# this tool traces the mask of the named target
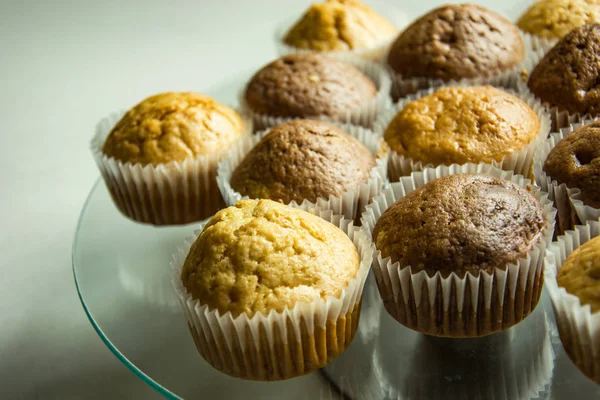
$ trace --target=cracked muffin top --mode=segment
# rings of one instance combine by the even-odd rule
[[[600,208],[600,121],[580,127],[564,138],[552,149],[544,163],[543,170],[547,175],[560,184],[564,183],[570,188],[578,188],[581,192],[582,200],[585,204],[595,208]]]
[[[373,81],[354,66],[335,59],[316,54],[292,54],[280,58],[270,63],[255,74],[247,85],[245,93],[245,100],[249,108],[257,113],[281,117],[311,117],[323,115],[333,117],[357,108],[373,98],[377,94],[377,89]]]
[[[458,163],[499,161],[505,156],[526,146],[536,137],[540,130],[540,121],[535,112],[524,102],[516,96],[490,86],[477,86],[473,87],[451,86],[440,89],[429,95],[408,103],[391,121],[384,132],[384,137],[390,148],[399,154],[427,164],[431,163],[435,165]]]
[[[342,291],[356,275],[360,265],[360,258],[355,246],[344,232],[332,224],[307,212],[267,200],[241,200],[234,206],[219,211],[208,223],[192,246],[183,266],[181,278],[183,285],[193,298],[212,309],[217,309],[222,313],[231,312],[234,317],[243,313],[250,317],[259,312],[266,315],[272,310],[280,313],[286,308],[292,309],[297,302],[310,302],[330,296],[339,297]]]
[[[527,84],[532,93],[549,105],[573,113],[596,115],[600,112],[600,71],[598,67],[600,63],[600,24],[595,23],[582,26],[573,30],[559,41],[544,57],[532,71]]]
[[[597,237],[587,242],[575,250],[565,261],[558,272],[557,280],[560,287],[564,287],[567,292],[578,297],[582,306],[586,305],[590,305],[592,313],[600,312],[600,237]]]
[[[505,18],[481,6],[470,4],[449,4],[433,10],[417,20],[401,33],[392,46],[387,61],[390,67],[404,78],[424,77],[446,81],[489,76],[497,74],[514,67],[524,59],[525,48],[518,28]]]
[[[572,30],[586,24],[596,22],[600,22],[600,0],[540,0],[533,4],[519,19],[517,23],[518,27],[525,32],[538,36],[550,39],[559,39],[563,37]]]
[[[105,155],[125,163],[148,165],[156,165],[173,161],[180,162],[196,156],[219,155],[229,148],[245,131],[244,124],[239,114],[232,109],[206,96],[189,92],[168,92],[149,97],[128,111],[113,128],[104,143],[102,151]]]
[[[293,47],[318,51],[338,51],[370,48],[378,45],[387,40],[393,39],[398,34],[398,29],[389,21],[364,4],[356,0],[326,0],[325,2],[312,4],[306,12],[287,33],[283,42]]]
[[[345,192],[368,180],[372,169],[376,164],[376,156],[358,140],[338,127],[324,121],[302,120],[295,120],[278,125],[272,129],[246,156],[234,171],[230,181],[232,188],[243,195],[252,198],[267,198],[288,204],[293,200],[300,204],[305,200],[316,202],[318,198],[328,199],[330,195],[340,196]]]
[[[468,272],[476,276],[481,271],[491,272],[496,268],[504,269],[508,263],[513,263],[525,255],[539,239],[546,224],[542,206],[534,196],[516,184],[506,180],[475,174],[462,174],[441,177],[408,194],[388,208],[376,223],[372,236],[376,246],[384,258],[391,257],[392,262],[400,262],[400,266],[411,266],[414,273],[424,270],[430,277],[439,272],[445,277],[454,272],[461,277]]]

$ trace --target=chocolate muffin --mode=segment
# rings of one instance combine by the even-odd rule
[[[467,273],[478,276],[481,271],[492,272],[497,268],[505,270],[508,263],[513,263],[525,255],[540,238],[546,222],[542,206],[536,198],[524,189],[509,181],[481,175],[462,174],[441,177],[410,193],[388,208],[378,220],[372,234],[373,240],[382,257],[391,257],[392,262],[400,262],[400,266],[411,266],[413,274],[424,270],[430,277],[439,272],[445,277],[455,272],[461,278]]]
[[[572,30],[586,24],[596,22],[600,22],[600,5],[597,1],[575,0],[540,0],[533,4],[518,20],[517,25],[522,31],[541,37],[551,39],[559,39],[563,37]]]
[[[450,4],[433,10],[417,20],[401,33],[392,46],[387,59],[388,65],[404,79],[423,77],[447,81],[492,76],[514,67],[524,59],[525,47],[517,27],[503,17],[481,6],[470,4]]]
[[[499,161],[504,157],[529,145],[536,137],[540,131],[540,121],[535,112],[523,101],[514,95],[490,86],[450,86],[438,90],[431,94],[408,103],[390,122],[384,132],[384,137],[390,148],[398,154],[426,164],[443,165]]]
[[[600,111],[600,87],[598,83],[600,79],[600,71],[597,67],[600,63],[600,24],[595,23],[582,26],[572,31],[563,38],[552,48],[532,71],[527,84],[532,93],[550,106],[573,113],[597,115]]]
[[[292,47],[317,51],[338,51],[364,49],[375,47],[386,41],[392,40],[398,34],[398,29],[390,22],[365,4],[356,0],[326,0],[325,2],[312,4],[303,16],[292,26],[283,39],[284,43]]]
[[[559,142],[548,155],[544,163],[543,170],[547,175],[560,184],[565,184],[570,188],[578,188],[581,192],[581,198],[584,204],[596,208],[600,208],[600,120],[578,128]]]
[[[253,112],[277,117],[314,117],[321,116],[334,117],[357,108],[374,98],[377,92],[377,88],[374,82],[353,65],[331,58],[315,54],[292,54],[280,58],[270,63],[255,74],[247,85],[244,96],[247,107]]]
[[[251,150],[233,172],[230,182],[233,189],[245,196],[252,198],[266,198],[281,201],[286,204],[295,201],[300,204],[305,200],[315,203],[318,198],[329,198],[329,196],[340,196],[345,192],[368,180],[371,172],[376,164],[376,156],[359,141],[336,126],[323,121],[311,120],[294,120],[276,126]]]

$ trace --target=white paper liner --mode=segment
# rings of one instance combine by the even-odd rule
[[[522,70],[531,64],[530,57],[535,55],[539,52],[543,53],[553,46],[553,43],[521,31],[521,34],[525,47],[525,57],[519,64],[498,74],[486,77],[470,78],[446,81],[438,78],[433,78],[421,77],[404,79],[401,75],[396,73],[388,65],[387,68],[392,79],[392,98],[396,100],[423,90],[431,88],[439,88],[450,85],[464,84],[467,85],[488,85],[510,89],[518,90]]]
[[[329,198],[319,198],[315,203],[305,200],[299,204],[294,200],[287,205],[307,211],[319,211],[332,210],[335,214],[342,215],[348,219],[357,221],[365,207],[375,196],[379,194],[387,178],[387,168],[389,152],[382,138],[377,136],[370,130],[358,126],[338,124],[340,128],[357,139],[377,157],[376,166],[372,169],[368,180],[347,191],[340,196],[329,196]],[[228,206],[235,205],[240,199],[248,199],[248,196],[243,196],[232,188],[230,182],[232,174],[245,157],[270,130],[266,130],[239,141],[234,146],[223,158],[218,166],[217,182],[223,198]]]
[[[156,225],[176,225],[200,221],[210,216],[224,206],[224,202],[220,195],[216,181],[217,166],[222,154],[210,156],[200,156],[180,162],[171,162],[157,166],[125,163],[105,155],[102,151],[103,144],[112,129],[126,111],[121,111],[112,114],[97,123],[95,134],[91,142],[91,151],[113,200],[122,214],[134,221]],[[242,113],[246,130],[240,137],[248,136],[252,130],[252,121]]]
[[[174,255],[171,264],[173,271],[173,285],[177,293],[181,307],[199,352],[214,368],[232,376],[254,380],[282,380],[306,374],[329,363],[349,346],[357,330],[363,289],[373,257],[373,251],[362,231],[349,220],[334,214],[330,210],[314,214],[338,226],[353,241],[360,255],[361,263],[356,275],[338,298],[330,296],[309,303],[299,302],[292,308],[279,313],[272,310],[267,316],[259,312],[250,318],[244,314],[234,318],[231,313],[220,314],[218,310],[212,310],[191,297],[181,283],[181,269],[192,244],[200,234],[204,226],[194,232],[194,236],[187,239]]]
[[[410,192],[437,178],[454,174],[477,173],[512,181],[520,186],[531,190],[543,207],[547,225],[542,231],[539,240],[524,257],[519,259],[517,264],[508,264],[505,270],[498,268],[491,274],[483,271],[477,276],[467,272],[462,279],[454,272],[444,279],[439,272],[430,278],[425,271],[413,273],[410,266],[401,267],[399,262],[392,263],[389,257],[384,259],[378,250],[375,254],[373,269],[381,296],[389,314],[402,324],[414,330],[436,336],[467,337],[481,336],[507,329],[527,317],[537,304],[543,287],[542,275],[544,251],[553,238],[555,211],[547,194],[530,185],[530,181],[522,176],[484,164],[455,165],[427,168],[388,186],[373,201],[362,215],[362,228],[370,239],[377,220],[387,208]]]
[[[566,351],[571,359],[583,373],[591,379],[600,384],[600,312],[592,313],[589,305],[582,306],[578,297],[569,293],[563,288],[558,286],[557,277],[558,272],[565,261],[574,250],[590,240],[600,235],[600,221],[589,221],[584,225],[577,225],[574,230],[568,231],[549,246],[546,253],[545,264],[545,276],[546,286],[554,307],[561,340]]]
[[[397,37],[397,34],[388,39],[383,40],[378,44],[369,48],[340,51],[317,51],[309,49],[303,49],[285,44],[283,40],[289,30],[302,16],[298,16],[289,19],[278,25],[276,29],[274,39],[276,47],[276,51],[278,56],[297,53],[313,53],[337,56],[355,56],[371,60],[377,62],[383,62],[384,58],[387,54],[391,45]],[[399,28],[398,35],[411,20],[405,12],[396,8],[385,10],[385,17],[389,19],[394,25]]]
[[[550,131],[551,124],[550,117],[546,111],[544,106],[530,93],[520,93],[500,85],[503,90],[519,98],[527,104],[537,114],[540,124],[540,129],[536,137],[526,146],[519,150],[505,156],[499,161],[493,161],[492,165],[504,170],[511,170],[518,174],[531,177],[531,169],[533,161],[533,157],[538,147],[547,136]],[[424,165],[423,163],[401,155],[394,151],[390,150],[388,169],[388,175],[390,182],[394,182],[398,181],[400,177],[409,175],[414,171],[420,171],[424,168],[429,167],[435,167],[431,164]],[[440,88],[430,88],[403,98],[396,103],[391,107],[381,113],[374,126],[374,131],[378,134],[383,135],[387,127],[394,117],[411,102],[436,92]],[[456,86],[472,86],[467,82],[462,82],[453,85]]]
[[[380,64],[354,56],[332,55],[328,56],[354,66],[366,75],[373,81],[377,88],[377,92],[375,96],[367,101],[359,107],[342,113],[335,117],[325,116],[284,117],[272,116],[253,112],[245,100],[246,85],[238,94],[238,100],[241,107],[244,112],[252,117],[255,130],[263,130],[280,124],[284,122],[296,119],[315,119],[363,126],[369,128],[372,126],[380,111],[389,106],[390,102],[391,79],[386,69]]]

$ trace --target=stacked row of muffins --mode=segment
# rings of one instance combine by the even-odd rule
[[[167,93],[150,97],[123,115],[113,115],[99,124],[91,146],[111,196],[122,213],[136,221],[159,225],[198,222],[216,213],[174,257],[175,285],[191,332],[200,353],[214,367],[232,376],[263,381],[296,377],[326,365],[348,347],[358,327],[363,284],[372,265],[385,310],[400,323],[421,333],[451,337],[475,337],[505,330],[525,319],[538,304],[544,281],[544,261],[560,266],[564,259],[544,258],[555,231],[573,236],[574,225],[599,218],[596,183],[600,176],[598,144],[600,129],[583,115],[600,105],[592,79],[598,79],[596,35],[600,26],[580,18],[578,9],[553,0],[541,0],[522,16],[517,26],[490,10],[469,4],[443,6],[424,15],[401,32],[357,0],[330,0],[313,6],[282,38],[290,52],[265,66],[251,78],[241,94],[239,111],[195,93]],[[587,350],[583,372],[599,381],[600,356],[588,349],[600,343],[600,333],[582,345],[578,330],[565,322],[560,334],[577,365]],[[584,267],[575,267],[563,284],[571,294],[588,293],[600,278]],[[564,295],[557,285],[553,297],[560,322],[569,320],[574,306],[561,313]],[[556,15],[540,12],[554,7],[560,15],[560,27],[538,23]],[[558,113],[578,113],[582,128],[561,125],[575,117],[557,118]],[[565,283],[584,274],[589,282],[582,286]],[[546,281],[556,282],[556,268],[547,268]],[[522,69],[532,69],[527,84],[520,80]],[[599,298],[582,294],[581,302],[594,303]],[[565,20],[575,29],[565,36]],[[565,91],[557,98],[550,85]],[[547,138],[552,127],[564,130]],[[542,189],[531,184],[533,176]],[[390,98],[401,96],[392,106]]]

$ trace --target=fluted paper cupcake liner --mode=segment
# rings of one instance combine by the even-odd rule
[[[357,221],[365,207],[375,196],[379,194],[387,178],[387,167],[389,151],[384,141],[369,130],[358,126],[348,125],[339,125],[344,131],[357,139],[377,157],[376,166],[372,169],[368,180],[345,192],[340,196],[329,196],[329,198],[320,198],[314,203],[306,200],[299,204],[295,200],[287,205],[307,211],[332,210],[335,214],[342,215],[346,218]],[[246,156],[269,131],[267,130],[239,141],[223,158],[219,164],[218,169],[217,181],[222,195],[227,205],[231,206],[241,199],[247,199],[249,196],[243,196],[232,188],[230,182],[233,172]]]
[[[373,270],[384,305],[389,314],[402,324],[414,330],[431,335],[453,337],[469,337],[482,336],[507,329],[527,317],[537,305],[543,286],[542,275],[544,252],[551,240],[554,227],[555,210],[547,195],[531,185],[529,180],[520,175],[514,175],[512,171],[504,171],[487,164],[473,164],[455,165],[427,168],[388,186],[368,206],[362,217],[363,228],[370,239],[377,220],[390,206],[410,192],[437,178],[455,174],[476,173],[509,180],[527,189],[531,189],[543,207],[547,225],[530,251],[515,264],[508,264],[505,269],[496,268],[492,274],[481,270],[478,276],[467,272],[463,278],[454,273],[444,278],[439,272],[430,277],[424,270],[413,274],[411,266],[401,267],[399,262],[392,263],[390,257],[382,258],[380,251],[376,251],[373,266]]]
[[[366,75],[373,81],[377,88],[377,92],[375,96],[367,101],[359,107],[344,112],[336,116],[326,116],[282,117],[263,114],[253,112],[250,106],[245,102],[245,93],[246,87],[242,88],[238,96],[239,102],[244,112],[252,117],[255,131],[267,129],[288,121],[301,118],[322,120],[363,126],[364,127],[371,128],[380,111],[390,105],[390,99],[389,95],[391,86],[391,79],[387,71],[384,67],[377,63],[354,56],[332,55],[328,56],[354,66]]]
[[[536,137],[526,146],[519,150],[505,156],[499,161],[493,161],[492,165],[504,170],[511,170],[518,174],[525,176],[529,178],[533,178],[531,171],[533,161],[533,157],[538,147],[547,136],[550,130],[551,125],[550,118],[543,105],[532,95],[528,93],[521,93],[505,88],[503,90],[518,97],[528,105],[537,114],[540,124],[540,129]],[[435,167],[431,164],[424,164],[391,150],[389,159],[388,170],[389,181],[394,182],[398,181],[400,177],[409,175],[415,171],[420,171],[424,168],[429,167]],[[430,88],[408,96],[400,100],[391,107],[381,113],[379,117],[375,123],[374,130],[377,134],[383,135],[387,127],[394,117],[411,102],[436,92],[440,88]],[[462,82],[453,86],[470,86],[470,83]]]
[[[113,200],[122,214],[135,221],[157,225],[171,225],[184,224],[204,220],[224,206],[224,202],[220,195],[216,181],[217,166],[222,154],[189,158],[182,162],[171,162],[155,166],[125,163],[103,154],[102,147],[111,130],[122,117],[125,112],[116,112],[101,120],[97,125],[95,134],[91,142],[91,150]],[[249,118],[245,118],[244,123],[246,128],[245,137],[252,131],[252,124]]]
[[[421,77],[404,79],[401,75],[396,73],[388,67],[389,72],[392,79],[392,98],[396,100],[423,90],[434,88],[438,89],[445,86],[461,84],[470,85],[488,85],[510,89],[518,90],[522,70],[527,68],[531,64],[530,57],[536,59],[538,52],[544,53],[554,45],[550,42],[523,32],[521,32],[525,46],[525,59],[515,66],[494,76],[445,81],[440,79]]]
[[[187,240],[174,256],[171,265],[174,273],[173,282],[189,328],[197,348],[204,359],[215,368],[229,375],[245,379],[269,381],[286,379],[306,374],[327,364],[344,351],[350,344],[357,330],[363,289],[373,256],[373,250],[362,232],[349,221],[328,211],[317,214],[342,229],[354,243],[360,255],[361,263],[356,275],[342,292],[339,298],[330,296],[310,302],[299,302],[293,308],[278,312],[272,311],[267,315],[258,313],[251,317],[244,314],[235,317],[229,312],[221,315],[218,310],[210,308],[193,299],[183,286],[180,279],[183,264],[192,244],[201,232],[196,230],[195,236]]]
[[[600,312],[592,313],[589,305],[582,306],[578,297],[569,293],[563,288],[558,286],[557,277],[558,272],[565,261],[574,250],[590,240],[600,235],[600,221],[588,221],[586,225],[577,225],[574,230],[568,231],[556,241],[551,244],[546,252],[545,265],[545,274],[546,286],[554,307],[560,337],[566,352],[580,370],[591,379],[600,384]]]

